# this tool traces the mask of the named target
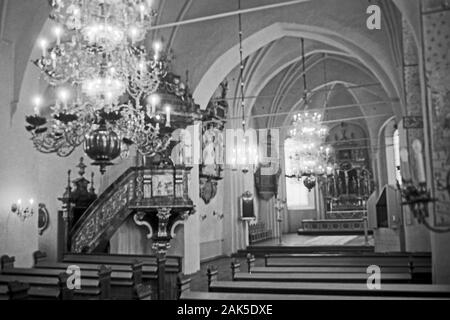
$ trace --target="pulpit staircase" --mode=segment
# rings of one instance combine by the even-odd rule
[[[134,215],[134,219],[137,224],[146,226],[153,241],[154,249],[164,251],[168,248],[171,237],[171,227],[178,221],[185,218],[193,212],[194,206],[188,195],[187,180],[187,175],[189,168],[184,167],[162,168],[144,168],[132,167],[127,170],[96,199],[72,227],[67,222],[65,252],[80,253],[104,252],[111,238],[121,225],[130,215]],[[160,186],[162,179],[168,187],[161,192],[153,182],[157,181]],[[162,176],[160,180],[155,179]],[[154,194],[158,191],[158,195]]]

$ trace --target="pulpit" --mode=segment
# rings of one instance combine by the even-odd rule
[[[170,242],[174,234],[174,229],[178,223],[185,220],[188,216],[194,212],[194,205],[188,194],[188,174],[190,169],[183,166],[175,166],[170,168],[165,167],[142,168],[137,171],[136,179],[135,192],[136,197],[134,203],[129,206],[129,209],[133,211],[133,219],[137,225],[146,228],[148,232],[147,238],[153,240],[153,248],[158,259],[158,266],[159,298],[164,299],[165,294],[164,290],[165,276],[165,264],[167,252],[170,247]]]

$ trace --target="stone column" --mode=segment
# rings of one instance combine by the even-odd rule
[[[404,18],[403,20],[403,69],[406,111],[406,116],[399,127],[399,131],[401,143],[399,147],[409,150],[408,161],[402,161],[401,166],[402,178],[406,180],[413,180],[414,184],[418,184],[416,173],[416,160],[412,152],[412,142],[417,139],[424,145],[424,133],[421,82],[421,67],[418,47],[413,34],[412,28]],[[408,206],[403,206],[403,219],[405,235],[405,241],[406,251],[410,252],[419,251],[431,251],[429,231],[422,225],[418,224]],[[417,119],[420,121],[410,121],[409,119]]]
[[[406,111],[406,116],[402,122],[402,126],[405,132],[406,142],[409,147],[415,139],[419,139],[423,146],[424,140],[424,136],[422,110],[422,102],[420,68],[417,44],[416,43],[410,25],[403,18],[403,69]],[[409,161],[402,163],[402,171],[404,174],[403,179],[412,179],[416,184],[417,182],[415,171],[416,165],[414,156],[410,153],[409,157]],[[409,174],[411,171],[411,177]]]
[[[431,175],[428,175],[430,182],[428,186],[432,187],[434,196],[437,200],[431,213],[431,219],[437,227],[450,226],[450,102],[450,2],[443,0],[422,0],[421,14],[423,45],[423,57],[425,76],[426,103],[427,129],[427,133],[430,137],[431,159],[426,162],[431,165]],[[450,233],[440,234],[432,233],[433,271],[433,279],[435,283],[450,283],[450,258],[448,253],[450,249]]]

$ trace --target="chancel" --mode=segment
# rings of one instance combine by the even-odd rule
[[[0,300],[182,300],[178,315],[208,316],[218,312],[213,308],[185,303],[194,300],[327,300],[450,299],[450,3],[444,0],[265,0],[89,0],[0,0]],[[265,303],[227,308],[229,314],[266,314],[273,311]]]

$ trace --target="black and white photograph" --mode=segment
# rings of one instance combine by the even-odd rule
[[[300,301],[411,301],[450,300],[450,0],[0,0],[0,300],[57,301],[134,300],[179,319],[251,317],[281,318],[283,301],[294,310]]]

